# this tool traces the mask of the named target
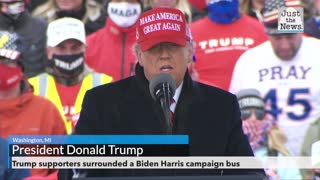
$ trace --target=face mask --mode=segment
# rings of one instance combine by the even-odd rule
[[[22,77],[22,68],[20,67],[10,67],[6,65],[2,64],[0,64],[0,89],[1,91],[5,91],[10,89],[14,87],[21,81]]]
[[[52,60],[54,64],[54,66],[58,71],[64,75],[73,76],[75,76],[82,72],[82,71],[84,67],[84,54],[82,53],[78,54],[72,55],[53,55],[53,59]]]
[[[209,19],[217,23],[224,24],[228,24],[236,20],[240,17],[239,8],[239,1],[237,0],[210,0],[207,7],[208,9],[208,15]]]
[[[125,28],[134,25],[138,18],[141,13],[141,5],[139,4],[134,4],[126,2],[119,2],[121,3],[114,2],[110,2],[108,5],[108,14],[111,20],[116,24],[121,27]]]
[[[10,3],[0,3],[1,7],[1,12],[6,15],[10,17],[15,19],[16,18],[23,12],[25,11],[25,3],[23,2],[14,2]]]

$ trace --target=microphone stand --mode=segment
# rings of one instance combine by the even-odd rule
[[[170,94],[170,88],[168,83],[163,83],[162,88],[162,92],[164,92],[163,98],[160,98],[160,103],[164,114],[166,126],[166,133],[168,134],[172,134],[172,124],[170,118],[170,98],[169,100]]]

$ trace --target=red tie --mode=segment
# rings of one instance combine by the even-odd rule
[[[172,108],[170,108],[170,118],[172,124],[173,124],[174,114],[174,113],[171,109]],[[175,101],[173,98],[170,100],[170,107],[171,107],[171,105],[176,102]]]

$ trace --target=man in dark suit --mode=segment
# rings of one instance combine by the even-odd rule
[[[162,111],[160,104],[153,100],[149,90],[149,82],[156,74],[166,73],[172,76],[176,83],[177,89],[173,98],[176,103],[169,108],[175,113],[172,122],[172,134],[189,134],[189,152],[191,156],[254,156],[246,137],[243,133],[238,104],[235,96],[223,90],[192,81],[188,73],[187,68],[193,57],[193,48],[191,40],[191,34],[183,14],[178,9],[156,8],[144,13],[137,22],[137,42],[134,49],[138,62],[136,66],[136,75],[120,81],[95,88],[86,92],[80,116],[76,129],[76,134],[166,134],[166,128],[165,117]],[[162,170],[150,169],[134,170],[130,169],[114,170],[87,170],[87,176],[136,176],[159,175],[220,175],[222,171],[213,169],[209,170]],[[242,174],[259,173],[263,174],[263,170],[224,170],[222,174]]]

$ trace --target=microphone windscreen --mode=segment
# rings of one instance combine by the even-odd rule
[[[175,80],[171,77],[171,75],[165,73],[161,73],[156,75],[150,80],[149,87],[149,88],[152,98],[155,100],[157,100],[156,93],[158,87],[164,83],[168,83],[172,96],[171,99],[173,96],[176,89],[176,84]]]

